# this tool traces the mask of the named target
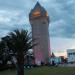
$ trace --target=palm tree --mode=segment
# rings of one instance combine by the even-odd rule
[[[16,29],[18,30],[15,30],[12,32],[8,34],[9,35],[5,37],[2,39],[6,41],[9,48],[9,49],[14,50],[12,51],[18,55],[16,55],[17,61],[17,66],[18,64],[17,71],[17,75],[24,75],[24,56],[28,50],[32,48],[34,45],[32,43],[33,40],[32,39],[30,35],[30,33],[29,35],[27,30],[22,30],[24,29],[20,30]]]

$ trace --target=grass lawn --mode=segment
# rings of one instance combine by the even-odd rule
[[[73,68],[74,67],[69,68],[71,67],[50,67],[42,66],[44,67],[39,67],[31,69],[25,69],[25,75],[75,75],[75,67]],[[0,71],[0,75],[16,75],[16,71],[14,70],[7,70],[3,71]]]

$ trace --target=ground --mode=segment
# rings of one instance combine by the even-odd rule
[[[44,67],[39,67],[31,69],[25,69],[25,75],[75,75],[75,67],[50,67],[42,66]],[[0,71],[0,75],[17,75],[15,70],[6,70],[4,71]]]

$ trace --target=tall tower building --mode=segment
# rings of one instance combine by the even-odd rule
[[[49,17],[47,11],[37,2],[35,6],[31,11],[29,15],[29,19],[32,29],[32,38],[35,39],[36,39],[37,45],[33,47],[35,48],[33,48],[35,59],[35,63],[37,64],[43,62],[48,62],[48,60],[50,52],[50,46],[49,42],[50,44],[49,37],[49,30],[48,32],[49,24]]]

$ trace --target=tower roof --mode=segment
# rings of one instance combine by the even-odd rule
[[[29,15],[30,16],[36,17],[41,16],[48,16],[48,14],[46,10],[41,6],[39,2],[37,2],[33,9],[31,11]]]
[[[53,57],[54,59],[55,55],[52,51],[52,53],[51,57]]]

